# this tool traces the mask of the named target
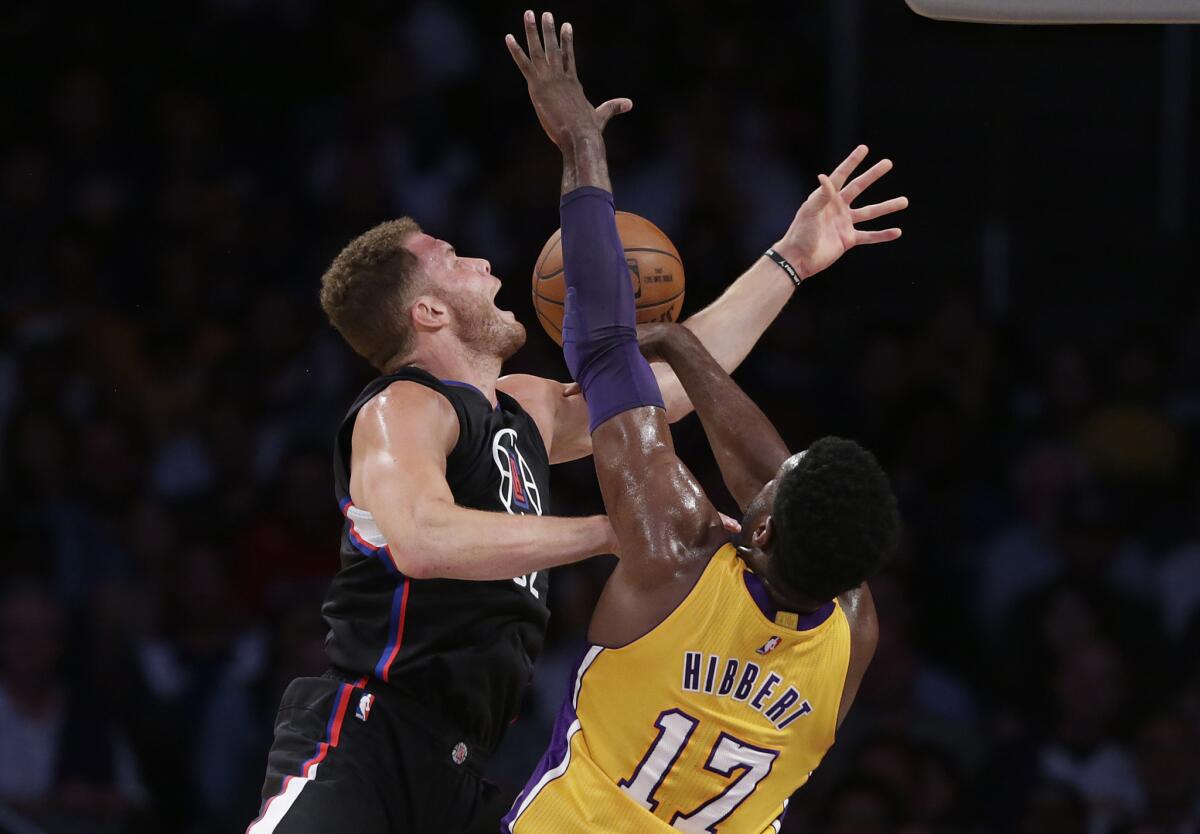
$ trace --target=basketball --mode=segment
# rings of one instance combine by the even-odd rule
[[[678,321],[682,309],[685,286],[684,272],[679,253],[665,233],[647,219],[627,212],[616,211],[616,225],[623,245],[633,288],[638,323]],[[533,304],[540,322],[554,341],[561,345],[565,290],[560,228],[548,240],[537,259],[532,282]]]

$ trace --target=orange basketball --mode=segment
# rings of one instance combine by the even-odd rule
[[[678,320],[683,305],[685,284],[683,267],[678,251],[665,234],[651,222],[635,214],[618,211],[616,215],[617,229],[623,245],[630,272],[639,323]],[[561,346],[565,290],[560,228],[548,240],[538,258],[533,275],[532,287],[533,303],[539,319],[548,334]]]

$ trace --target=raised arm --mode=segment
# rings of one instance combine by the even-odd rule
[[[901,234],[899,227],[869,232],[856,226],[907,208],[908,200],[902,196],[856,208],[851,205],[873,184],[893,168],[890,160],[882,159],[856,178],[849,178],[867,157],[868,148],[861,144],[829,174],[818,176],[818,186],[799,208],[786,232],[768,250],[788,266],[765,253],[714,302],[684,322],[724,371],[731,372],[737,368],[781,311],[800,283],[831,266],[853,247],[896,240]],[[577,387],[535,377],[504,377],[500,386],[527,406],[541,410],[540,424],[554,463],[586,457],[591,451],[586,408]],[[690,413],[694,406],[683,384],[666,364],[651,365],[662,393],[668,421],[675,422]],[[595,109],[605,119],[632,106],[628,99],[615,99]],[[584,175],[577,166],[581,157],[576,153],[574,166],[564,170],[564,185],[583,183]],[[606,165],[592,180],[608,190]],[[592,160],[603,158],[602,139],[597,144]],[[509,49],[521,49],[510,41]]]
[[[510,579],[616,549],[606,517],[566,518],[509,515],[457,507],[446,479],[446,459],[457,440],[457,416],[445,398],[425,386],[409,382],[396,382],[362,408],[354,425],[351,492],[357,506],[370,512],[389,544],[388,551],[398,570],[411,577],[480,580]]]
[[[675,455],[657,382],[637,347],[632,290],[616,223],[600,132],[604,124],[594,116],[575,74],[572,34],[569,24],[563,25],[560,42],[549,13],[542,17],[542,40],[538,36],[532,16],[525,17],[528,57],[510,36],[508,45],[529,86],[530,95],[543,127],[562,152],[564,173],[560,209],[566,295],[563,335],[564,357],[586,400],[597,473],[609,518],[621,545],[622,559],[605,589],[590,626],[590,638],[607,645],[624,644],[649,630],[684,597],[707,558],[725,538],[720,518],[693,477]]]
[[[743,511],[765,484],[773,478],[790,453],[772,422],[720,366],[692,331],[678,324],[655,324],[639,327],[639,339],[643,353],[648,359],[664,361],[670,366],[684,389],[696,405],[696,410],[720,468],[725,484]]]
[[[865,160],[870,150],[861,144],[831,172],[818,176],[818,186],[799,208],[785,234],[768,249],[793,268],[794,276],[768,254],[764,254],[713,303],[684,322],[727,373],[735,370],[783,308],[801,282],[833,265],[854,246],[894,241],[902,235],[900,227],[868,232],[856,226],[905,209],[909,200],[903,196],[855,208],[851,207],[864,191],[894,167],[889,159],[882,159],[854,179],[848,179]]]
[[[563,23],[560,35],[556,33],[552,13],[544,12],[541,20],[542,32],[539,38],[537,19],[532,11],[526,11],[523,19],[528,55],[512,34],[506,35],[505,42],[515,62],[528,84],[531,100],[540,123],[549,137],[559,148],[563,156],[562,195],[588,185],[611,192],[603,131],[611,117],[632,110],[633,102],[627,98],[611,99],[594,108],[587,101],[577,76],[574,54],[573,29],[570,23]]]

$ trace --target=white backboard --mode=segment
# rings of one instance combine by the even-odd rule
[[[1200,0],[905,0],[914,12],[933,19],[985,23],[1052,24],[1095,23],[1200,23]]]

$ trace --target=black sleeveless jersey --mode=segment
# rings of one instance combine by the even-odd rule
[[[464,383],[440,380],[411,365],[370,383],[351,406],[339,429],[334,450],[335,490],[345,518],[339,567],[321,611],[330,628],[325,649],[333,665],[354,675],[371,675],[443,714],[469,738],[491,751],[516,713],[542,645],[548,620],[546,572],[497,581],[415,580],[401,574],[390,557],[389,546],[404,547],[403,542],[388,543],[368,511],[355,506],[349,491],[352,431],[357,413],[368,401],[396,381],[407,380],[435,389],[453,405],[459,424],[459,439],[447,459],[446,478],[458,506],[514,514],[541,514],[548,511],[549,460],[536,423],[515,400],[500,391],[494,409],[481,391]]]

